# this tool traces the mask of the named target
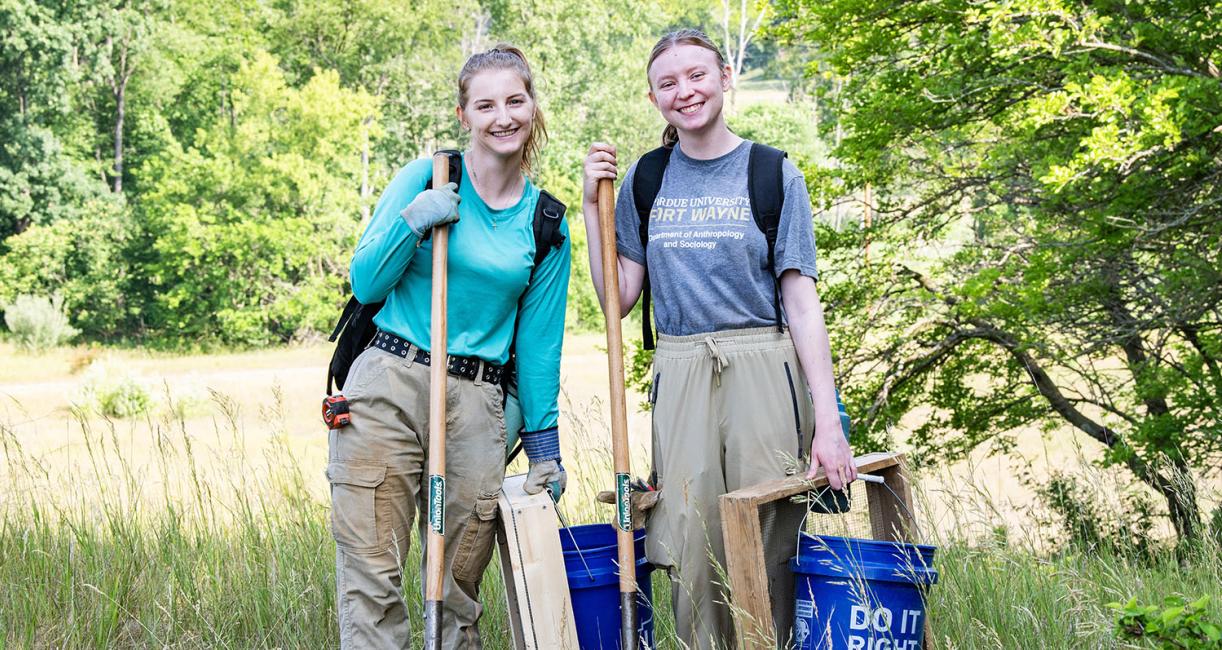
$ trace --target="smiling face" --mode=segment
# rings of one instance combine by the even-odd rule
[[[493,68],[480,71],[471,77],[468,88],[468,98],[465,105],[458,107],[458,119],[471,131],[473,148],[479,148],[503,158],[523,154],[533,126],[536,106],[520,74],[512,69],[502,68]]]
[[[728,88],[730,72],[728,66],[720,66],[717,54],[707,48],[680,42],[658,55],[649,67],[648,74],[651,89],[650,98],[665,120],[681,132],[698,133],[721,123],[724,94]]]

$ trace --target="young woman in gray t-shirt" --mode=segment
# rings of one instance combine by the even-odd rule
[[[729,130],[722,111],[732,72],[716,46],[702,32],[688,29],[667,34],[655,46],[647,66],[650,100],[668,123],[662,143],[673,148],[649,216],[648,241],[642,243],[633,190],[635,163],[626,173],[615,208],[621,308],[626,315],[638,300],[648,273],[659,337],[654,359],[653,464],[661,496],[647,521],[647,559],[670,572],[677,633],[692,648],[733,647],[732,621],[712,558],[726,566],[717,499],[721,494],[784,475],[795,459],[809,458],[809,478],[823,467],[834,490],[856,479],[855,465],[839,419],[828,335],[816,286],[815,252],[810,201],[801,173],[787,160],[783,165],[784,198],[773,263],[769,265],[766,240],[753,219],[748,191],[749,143]],[[592,280],[600,302],[604,301],[596,190],[599,179],[618,177],[615,147],[594,142],[585,160],[583,202]],[[793,608],[774,607],[778,633],[786,637]],[[786,328],[777,328],[774,272],[779,281]],[[768,558],[776,579],[787,580],[786,557]]]

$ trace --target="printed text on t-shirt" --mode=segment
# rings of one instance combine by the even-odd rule
[[[650,212],[650,219],[652,224],[685,223],[698,223],[710,221],[723,221],[740,222],[753,220],[749,199],[745,197],[706,197],[658,198]]]

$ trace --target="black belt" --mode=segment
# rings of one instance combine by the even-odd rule
[[[499,384],[506,367],[471,357],[448,355],[447,373],[457,377],[475,380],[480,377],[480,368],[483,368],[482,381]],[[379,329],[370,345],[404,358],[412,358],[416,364],[430,365],[431,357],[430,353],[391,333]]]

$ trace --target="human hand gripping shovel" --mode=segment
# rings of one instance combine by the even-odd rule
[[[630,501],[630,463],[627,430],[619,284],[614,215],[614,189],[611,179],[599,179],[597,191],[605,303],[604,310],[607,331],[613,459],[615,476],[616,519],[621,617],[621,650],[633,650],[637,647],[636,638],[637,629],[635,552]]]
[[[448,225],[440,225],[432,229],[432,282],[429,419],[429,468],[427,516],[428,526],[426,550],[427,560],[424,579],[425,585],[425,615],[424,646],[426,650],[442,650],[442,626],[443,575],[445,544],[445,457],[447,358],[447,283]],[[449,160],[446,153],[442,152],[433,156],[433,187],[440,187],[449,182]]]

